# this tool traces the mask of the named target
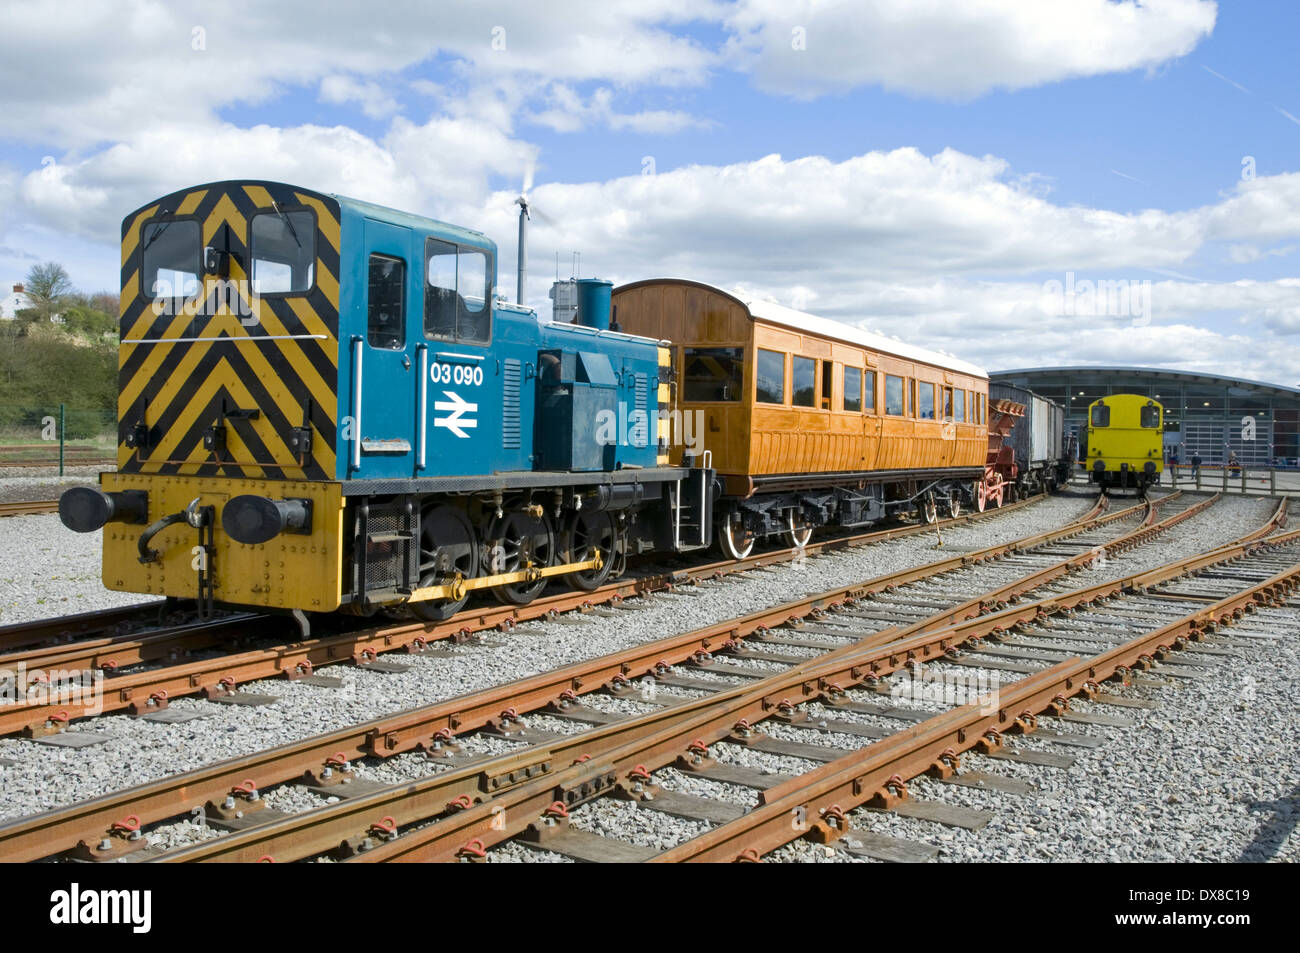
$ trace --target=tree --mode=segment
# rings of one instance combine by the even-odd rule
[[[49,321],[60,312],[66,298],[74,292],[74,287],[65,269],[59,264],[53,261],[32,266],[26,277],[24,289],[31,305],[30,309],[36,320]]]

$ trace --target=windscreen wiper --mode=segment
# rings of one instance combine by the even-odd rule
[[[290,218],[280,210],[277,203],[273,201],[272,204],[273,209],[289,229],[299,249],[303,248],[293,224]]]

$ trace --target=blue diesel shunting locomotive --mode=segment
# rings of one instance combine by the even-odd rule
[[[268,182],[234,181],[183,189],[132,213],[124,221],[118,472],[102,476],[102,488],[69,491],[60,503],[65,524],[84,533],[104,529],[104,582],[110,588],[220,604],[308,612],[395,610],[427,619],[447,618],[477,589],[490,589],[506,603],[528,603],[555,576],[586,590],[600,585],[632,552],[695,549],[710,544],[713,472],[694,465],[670,467],[660,408],[669,405],[671,355],[659,342],[610,330],[610,284],[583,281],[577,321],[543,324],[531,310],[496,298],[497,247],[480,233],[351,199]]]

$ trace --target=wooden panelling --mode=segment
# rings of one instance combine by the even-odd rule
[[[627,332],[672,341],[680,379],[683,346],[741,346],[745,347],[744,399],[736,402],[677,403],[682,413],[703,413],[705,448],[713,451],[713,465],[728,475],[802,474],[869,470],[984,466],[987,450],[987,429],[979,424],[916,418],[910,401],[906,417],[883,416],[885,374],[936,384],[936,414],[942,414],[943,385],[968,391],[966,403],[968,417],[974,415],[970,394],[987,395],[987,381],[943,368],[914,362],[846,342],[805,334],[752,318],[744,304],[718,290],[688,282],[668,280],[618,289],[613,298],[620,327]],[[755,404],[754,361],[758,347],[836,363],[829,409]],[[843,366],[860,367],[875,374],[873,409],[862,412],[839,410],[843,403]],[[786,397],[791,392],[790,361],[786,360]],[[673,461],[681,461],[681,446],[673,446]],[[817,378],[819,393],[824,377],[819,364]]]

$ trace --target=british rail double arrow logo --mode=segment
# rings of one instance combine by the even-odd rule
[[[468,438],[469,434],[464,430],[477,428],[477,420],[472,417],[465,418],[465,414],[477,414],[478,404],[464,401],[457,392],[445,391],[443,393],[451,400],[445,401],[435,401],[434,406],[435,411],[450,411],[449,416],[435,418],[434,423],[435,427],[444,427],[450,430],[460,438]]]

